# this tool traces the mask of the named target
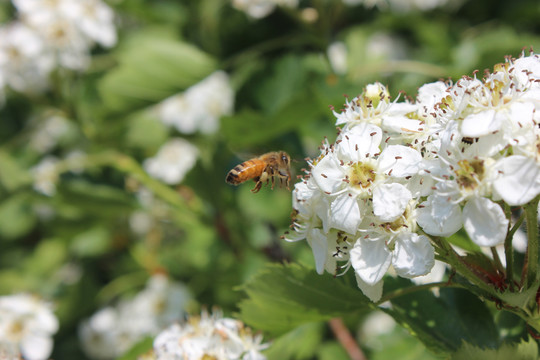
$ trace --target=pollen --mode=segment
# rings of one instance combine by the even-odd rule
[[[455,170],[455,175],[456,173],[458,183],[462,189],[470,190],[474,190],[482,180],[484,176],[484,160],[474,160],[470,161],[466,160],[462,160],[458,162],[460,168]]]
[[[349,182],[351,186],[363,189],[369,188],[374,181],[376,176],[373,165],[366,163],[358,162],[353,164],[350,168],[350,172],[348,176]]]

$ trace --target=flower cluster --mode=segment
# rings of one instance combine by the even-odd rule
[[[275,10],[276,6],[281,6],[285,7],[294,8],[298,7],[299,0],[232,0],[232,5],[239,10],[243,11],[253,18],[258,19],[263,18],[267,16]]]
[[[30,92],[43,89],[47,86],[49,74],[56,68],[65,68],[75,70],[83,70],[88,67],[90,50],[96,43],[108,48],[116,44],[116,30],[113,23],[114,17],[113,11],[100,0],[62,0],[54,1],[12,0],[18,14],[18,20],[0,28],[0,89],[6,85],[17,91],[24,92]]]
[[[185,139],[179,138],[174,138],[162,145],[157,154],[153,157],[146,159],[143,164],[144,168],[151,176],[168,184],[176,184],[182,181],[186,174],[194,166],[198,156],[198,149]]]
[[[335,142],[322,144],[320,156],[310,161],[310,170],[302,182],[296,184],[293,194],[293,204],[296,214],[293,224],[294,233],[287,236],[289,240],[306,239],[312,248],[318,273],[326,271],[336,274],[341,269],[354,268],[359,287],[372,300],[377,301],[382,293],[382,278],[391,265],[401,277],[411,278],[428,274],[434,263],[434,250],[428,237],[420,231],[418,225],[429,235],[449,236],[464,228],[471,240],[481,246],[494,246],[502,243],[507,236],[509,223],[499,201],[512,205],[524,205],[540,194],[540,133],[538,109],[540,105],[540,57],[536,55],[507,60],[483,79],[464,77],[454,84],[439,82],[424,85],[420,90],[415,103],[390,101],[387,89],[380,84],[369,85],[361,95],[347,101],[343,110],[335,113],[336,124],[342,126]]]
[[[267,358],[259,352],[267,347],[267,344],[262,344],[262,335],[252,335],[251,330],[238,320],[230,318],[224,318],[220,311],[215,311],[210,315],[204,311],[200,317],[191,317],[182,324],[174,324],[159,334],[154,341],[153,351],[139,359],[170,360],[192,359],[241,360],[263,360]]]
[[[222,71],[216,71],[198,83],[192,86],[182,93],[169,97],[157,105],[154,109],[160,121],[166,125],[174,128],[182,134],[192,134],[198,131],[208,135],[216,132],[219,127],[219,119],[223,116],[232,114],[234,105],[234,91],[230,84],[228,75]],[[145,160],[143,165],[145,169],[151,176],[171,185],[181,182],[186,174],[195,165],[199,152],[197,148],[188,141],[182,138],[173,138],[161,147],[156,156]]]
[[[49,304],[34,296],[26,294],[15,294],[17,295],[0,296],[0,358],[5,359],[16,359],[23,358],[29,360],[43,360],[48,359],[52,351],[53,345],[53,336],[57,331],[59,326],[57,318],[54,315]]]
[[[429,11],[439,7],[443,7],[447,5],[451,5],[455,7],[459,6],[463,1],[434,0],[343,0],[344,3],[350,6],[358,5],[362,5],[369,8],[376,6],[382,9],[389,9],[395,12],[405,12],[414,10]]]
[[[220,70],[213,73],[203,80],[187,89],[184,93],[175,95],[166,99],[157,106],[158,116],[163,123],[169,126],[175,127],[180,133],[187,134],[192,134],[198,131],[207,134],[216,132],[219,127],[219,118],[225,115],[231,115],[233,111],[234,101],[234,92],[230,84],[228,75],[223,71]]]
[[[149,279],[146,287],[132,299],[123,301],[116,306],[109,306],[98,311],[92,317],[81,324],[79,332],[83,350],[91,359],[114,359],[120,356],[136,343],[145,337],[154,335],[167,326],[182,317],[187,303],[191,297],[188,291],[182,284],[171,282],[163,275],[155,275]]]

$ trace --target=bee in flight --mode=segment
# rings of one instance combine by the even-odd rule
[[[256,183],[255,187],[250,191],[257,193],[266,181],[266,185],[271,180],[273,190],[275,183],[275,177],[278,177],[281,186],[285,185],[289,190],[289,183],[291,179],[290,166],[290,156],[283,150],[278,152],[270,152],[244,162],[234,167],[227,175],[226,182],[233,185],[238,185],[248,180],[253,179]]]

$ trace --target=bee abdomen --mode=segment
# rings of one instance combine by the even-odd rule
[[[236,167],[229,171],[229,172],[226,177],[226,182],[230,184],[238,184],[242,181],[239,176],[239,175],[242,170],[241,166],[239,165],[236,166]]]
[[[226,178],[226,182],[230,184],[237,185],[248,180],[259,176],[265,167],[265,163],[257,159],[251,159],[240,164],[236,166],[228,173]]]

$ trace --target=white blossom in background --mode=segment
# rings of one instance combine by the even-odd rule
[[[348,51],[344,42],[337,41],[330,44],[327,50],[328,59],[333,71],[337,74],[343,75],[347,72],[348,68],[348,60],[347,62]]]
[[[347,101],[343,109],[334,112],[336,124],[343,126],[334,143],[324,142],[319,156],[309,162],[310,168],[303,180],[295,185],[293,193],[293,232],[284,238],[291,241],[306,240],[312,248],[317,272],[327,271],[337,276],[353,267],[359,288],[372,300],[377,301],[382,295],[383,277],[389,270],[402,277],[412,279],[429,274],[434,264],[434,250],[427,236],[419,232],[419,225],[427,235],[449,236],[464,228],[471,240],[482,247],[495,246],[504,242],[510,223],[498,201],[502,200],[510,205],[524,205],[540,194],[540,116],[536,110],[540,108],[540,56],[531,54],[496,66],[494,74],[488,74],[484,80],[466,77],[453,84],[439,82],[422,86],[415,103],[391,101],[385,87],[378,83],[368,85],[360,95]]]
[[[205,312],[199,317],[192,316],[182,323],[175,323],[157,335],[154,341],[153,352],[145,355],[143,359],[166,360],[201,359],[232,360],[263,360],[267,358],[259,352],[269,346],[262,343],[262,335],[254,335],[241,321],[230,318],[224,318],[221,312],[215,311],[211,315]]]
[[[48,81],[48,76],[54,67],[54,60],[46,50],[46,44],[44,40],[35,30],[20,22],[16,22],[0,27],[0,78],[3,84],[19,92],[37,92],[45,89]]]
[[[71,131],[73,131],[73,127],[65,117],[59,114],[53,114],[44,118],[39,118],[34,120],[35,127],[30,138],[29,143],[30,147],[43,154],[50,151]]]
[[[382,10],[390,10],[396,12],[406,12],[415,10],[424,11],[428,11],[448,5],[454,8],[460,6],[464,0],[342,0],[346,5],[353,6],[362,5],[367,8],[371,8],[375,6]]]
[[[47,86],[50,73],[57,68],[66,68],[74,70],[84,70],[90,65],[90,51],[97,44],[107,48],[114,46],[117,40],[114,22],[114,12],[102,0],[59,0],[55,1],[19,0],[11,0],[17,11],[17,19],[10,24],[5,25],[0,28],[0,78],[2,83],[17,91],[33,93],[44,90]]]
[[[263,18],[267,16],[274,11],[277,6],[287,7],[292,8],[297,8],[299,1],[297,0],[232,0],[232,6],[239,10],[244,12],[254,19],[259,19]]]
[[[189,292],[182,284],[171,281],[165,276],[159,274],[151,277],[144,289],[131,299],[122,301],[117,306],[109,306],[101,309],[80,325],[79,330],[79,337],[84,351],[91,359],[114,359],[120,356],[145,337],[155,335],[167,326],[183,317],[186,305],[191,299]]]
[[[187,172],[194,166],[197,159],[198,153],[197,148],[186,140],[179,138],[175,138],[170,140],[160,148],[157,154],[153,157],[146,159],[143,164],[144,168],[149,175],[168,184],[177,184],[182,181]]]
[[[56,157],[52,156],[46,156],[36,165],[29,170],[33,179],[33,186],[35,190],[45,195],[51,196],[56,193],[56,185],[58,182],[59,173],[57,165],[59,161]]]
[[[4,354],[7,359],[18,359],[22,357],[26,360],[45,360],[49,358],[53,348],[53,335],[57,332],[59,325],[58,321],[52,310],[52,306],[37,297],[26,294],[17,294],[15,295],[0,296],[0,359]]]
[[[163,123],[169,126],[175,127],[178,131],[184,134],[191,134],[199,131],[205,134],[215,133],[219,127],[219,119],[223,116],[232,114],[234,105],[234,92],[230,84],[228,75],[222,71],[216,71],[200,82],[192,86],[182,93],[173,96],[165,100],[157,105],[158,116]]]

